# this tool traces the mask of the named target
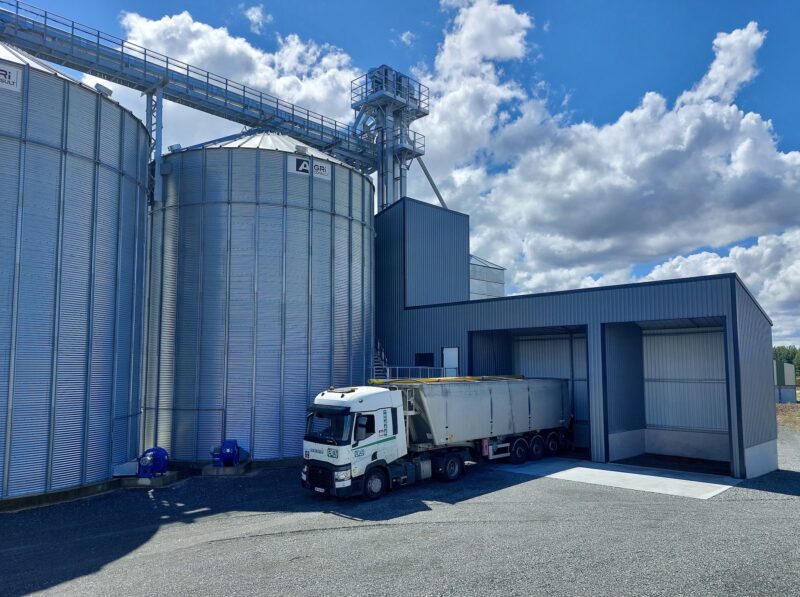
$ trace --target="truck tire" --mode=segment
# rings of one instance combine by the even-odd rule
[[[537,434],[533,436],[530,442],[529,456],[530,460],[539,460],[544,457],[546,452],[545,441],[542,436]]]
[[[547,454],[552,456],[557,454],[560,448],[560,439],[558,434],[554,431],[548,434],[545,442]]]
[[[511,446],[510,455],[510,462],[514,464],[521,464],[527,460],[529,452],[529,447],[525,439],[521,437],[515,439]]]
[[[441,477],[445,482],[451,482],[460,478],[463,474],[464,466],[462,459],[457,455],[448,455],[443,459]]]
[[[364,482],[364,497],[369,500],[374,500],[378,499],[386,492],[387,486],[387,477],[384,471],[380,468],[376,467],[367,472]]]

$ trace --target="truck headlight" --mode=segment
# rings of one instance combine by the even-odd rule
[[[306,482],[307,478],[308,466],[304,464],[301,470],[301,480]]]
[[[351,469],[341,471],[334,471],[334,481],[345,481],[351,479]]]

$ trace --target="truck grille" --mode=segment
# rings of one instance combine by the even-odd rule
[[[311,465],[308,469],[308,483],[313,487],[328,489],[332,486],[332,475],[330,471],[322,467]]]

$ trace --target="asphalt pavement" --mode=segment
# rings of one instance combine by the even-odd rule
[[[296,469],[261,470],[242,478],[192,478],[162,490],[120,490],[91,498],[0,516],[0,594],[9,597],[37,591],[58,595],[330,595],[717,595],[724,594],[771,595],[797,594],[800,581],[800,434],[780,429],[780,471],[742,484],[706,501],[546,478],[533,478],[484,466],[470,466],[464,480],[451,484],[433,482],[397,491],[376,502],[328,500],[300,489]]]

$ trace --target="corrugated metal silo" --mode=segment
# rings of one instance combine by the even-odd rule
[[[139,120],[112,100],[9,47],[0,45],[0,322],[0,499],[65,489],[109,479],[113,465],[134,456],[138,449],[136,432],[138,405],[146,199],[147,132]]]
[[[323,153],[302,146],[290,137],[258,132],[165,155],[164,200],[153,209],[146,375],[144,443],[164,446],[175,459],[189,461],[208,460],[210,447],[224,438],[235,438],[259,460],[300,455],[308,399],[330,385],[363,384],[372,365],[372,317],[373,185],[368,178]]]

